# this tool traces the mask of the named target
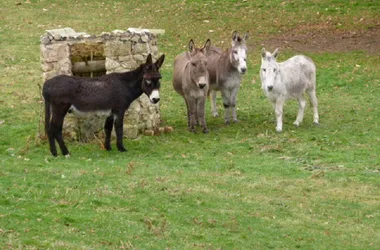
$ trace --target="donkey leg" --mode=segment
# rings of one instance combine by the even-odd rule
[[[196,119],[196,99],[192,97],[188,96],[186,99],[188,107],[188,117],[189,131],[196,133],[194,132],[196,132],[195,128],[197,124]]]
[[[276,127],[276,131],[278,132],[282,132],[282,123],[283,107],[285,100],[281,98],[280,98],[276,100],[275,108],[276,122],[277,123]]]
[[[187,116],[187,124],[189,131],[190,129],[190,124],[191,126],[190,121],[190,110],[188,102],[185,96],[184,98],[186,106]]]
[[[61,106],[53,108],[53,111],[51,124],[55,124],[53,126],[54,136],[58,143],[61,150],[62,154],[66,156],[70,154],[63,140],[63,136],[62,134],[64,118],[68,111],[70,107],[70,105],[61,105]]]
[[[58,155],[55,143],[55,133],[56,129],[54,124],[50,121],[48,125],[47,132],[49,144],[50,151],[52,155],[56,157]]]
[[[298,97],[299,109],[298,114],[296,120],[293,124],[297,126],[298,126],[302,123],[304,115],[304,111],[306,106],[306,101],[303,95],[302,95]]]
[[[111,143],[110,145],[111,138],[111,134],[113,126],[114,121],[114,117],[112,113],[111,115],[107,117],[104,125],[105,135],[105,139],[104,146],[107,151],[110,151],[111,149]]]
[[[231,94],[231,102],[230,100],[231,106],[231,110],[233,122],[237,123],[238,121],[236,111],[237,98],[237,94],[239,90],[240,87],[239,86],[232,89]]]
[[[206,124],[205,115],[205,105],[206,97],[201,97],[203,98],[199,98],[197,102],[197,113],[198,119],[200,122],[203,129],[203,133],[208,133],[209,131]]]
[[[211,106],[212,116],[214,117],[218,117],[219,115],[218,111],[217,113],[216,99],[217,91],[213,90],[210,90],[211,94]]]
[[[225,90],[222,90],[223,105],[225,109],[225,124],[227,124],[227,126],[230,122],[230,115],[231,107],[230,98],[231,94],[229,90],[223,89]]]
[[[116,116],[115,122],[114,123],[116,135],[116,144],[118,151],[123,152],[127,151],[123,144],[123,123],[124,115],[125,111],[121,112],[119,112]]]
[[[308,92],[313,109],[313,120],[314,124],[319,124],[319,120],[318,107],[318,101],[317,99],[315,90],[313,90]]]

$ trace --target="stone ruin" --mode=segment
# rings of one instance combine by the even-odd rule
[[[61,29],[49,30],[40,38],[41,60],[44,81],[60,74],[93,77],[114,72],[120,72],[129,71],[137,68],[140,64],[145,63],[148,53],[152,54],[154,60],[157,60],[159,56],[157,41],[159,35],[164,33],[164,30],[153,30],[129,28],[128,30],[115,30],[111,32],[104,32],[99,35],[89,35],[83,32],[76,32],[70,28],[65,28]],[[148,97],[144,94],[133,102],[127,111],[124,120],[124,136],[131,139],[137,138],[139,134],[157,129],[160,123],[160,115],[159,104],[151,104]],[[83,141],[89,141],[101,137],[105,120],[105,116],[97,114],[88,114],[85,116],[75,116],[74,114],[68,113],[65,119],[63,131],[66,137],[76,140]]]

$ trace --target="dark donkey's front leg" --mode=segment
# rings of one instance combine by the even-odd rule
[[[111,142],[110,144],[111,138],[111,134],[114,122],[114,114],[111,114],[111,115],[107,117],[104,125],[105,135],[105,139],[104,146],[107,151],[110,151],[111,149]]]
[[[116,118],[114,123],[115,127],[116,137],[117,141],[116,143],[118,151],[123,152],[127,151],[124,146],[123,143],[123,122],[125,111],[124,109],[123,111],[121,111],[116,114]]]

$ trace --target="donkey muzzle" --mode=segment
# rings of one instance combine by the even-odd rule
[[[155,104],[159,102],[160,98],[159,91],[157,90],[153,90],[151,94],[150,93],[149,98],[151,102],[151,103]]]
[[[160,100],[160,98],[153,98],[152,97],[151,102],[155,104],[159,102]]]
[[[207,85],[203,83],[201,83],[200,85],[199,83],[199,88],[202,89]]]

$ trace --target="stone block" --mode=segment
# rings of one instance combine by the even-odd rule
[[[47,72],[53,70],[54,66],[54,65],[53,63],[43,62],[41,65],[42,70],[45,72]]]
[[[124,136],[130,139],[135,139],[137,138],[139,134],[139,130],[137,126],[126,125],[125,123],[124,128]]]
[[[106,67],[107,71],[109,71],[113,72],[116,68],[120,67],[120,62],[107,57],[106,60],[105,65],[105,69]]]
[[[133,55],[144,54],[148,54],[150,53],[149,44],[147,43],[137,43],[132,45],[132,49],[131,50]]]
[[[114,41],[110,42],[105,43],[105,47],[104,52],[106,57],[115,56],[125,56],[130,55],[131,51],[131,42],[129,41]]]

